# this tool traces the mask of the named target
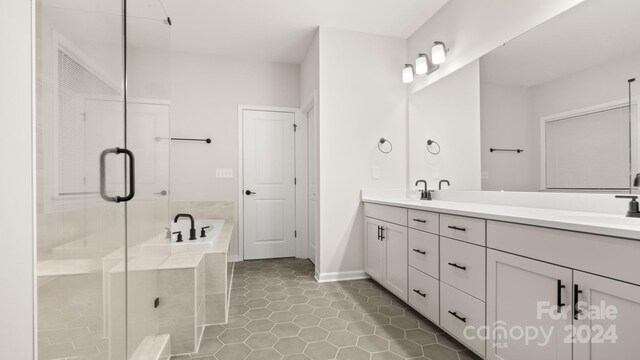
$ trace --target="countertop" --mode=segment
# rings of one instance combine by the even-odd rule
[[[391,196],[386,193],[363,192],[362,201],[366,203],[372,203],[447,214],[471,217],[550,228],[638,240],[640,240],[640,218],[628,218],[623,215],[616,215],[587,212],[570,211],[517,206],[497,205],[466,202],[433,200],[433,201],[418,200]],[[620,210],[626,210],[623,206]]]

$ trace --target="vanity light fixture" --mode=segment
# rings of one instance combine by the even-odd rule
[[[405,64],[405,65],[402,71],[402,77],[403,83],[409,83],[413,82],[414,78],[414,69],[413,65],[409,64]]]
[[[416,74],[420,75],[427,74],[429,67],[428,62],[429,64],[429,59],[425,53],[420,53],[416,59],[415,64],[415,68]]]
[[[437,64],[436,65],[444,63],[446,59],[446,55],[448,51],[444,42],[438,41],[436,41],[433,46],[431,51],[432,53],[432,60],[433,64]]]

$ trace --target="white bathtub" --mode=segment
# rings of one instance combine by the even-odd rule
[[[197,249],[210,248],[216,240],[221,229],[224,224],[225,220],[219,219],[195,219],[195,225],[197,240],[189,240],[190,228],[190,220],[186,218],[180,218],[177,223],[172,223],[171,228],[171,233],[181,231],[183,242],[177,242],[177,234],[172,234],[171,239],[172,252]],[[209,226],[205,231],[206,237],[201,237],[201,227]]]

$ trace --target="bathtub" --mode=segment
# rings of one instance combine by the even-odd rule
[[[195,219],[195,225],[197,240],[189,240],[190,226],[190,220],[185,218],[180,218],[177,223],[171,223],[171,233],[181,231],[182,233],[183,242],[177,242],[177,234],[171,234],[171,246],[173,252],[197,249],[203,249],[210,248],[216,240],[221,229],[224,224],[225,220],[219,219]],[[201,237],[201,228],[208,226],[210,227],[205,230],[205,237]]]

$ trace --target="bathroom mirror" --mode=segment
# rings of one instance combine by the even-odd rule
[[[640,76],[640,3],[636,0],[587,0],[510,41],[477,60],[409,96],[409,172],[411,184],[418,179],[427,179],[430,189],[437,189],[439,180],[448,179],[454,190],[589,192],[634,192],[633,181],[640,170],[638,111],[639,81],[631,84],[631,94],[628,80]],[[437,156],[427,152],[427,140],[436,140],[442,149]]]
[[[638,172],[639,155],[638,112],[637,99],[633,95],[629,106],[629,79],[640,75],[640,22],[637,15],[640,11],[640,2],[631,0],[612,1],[588,0],[500,47],[480,59],[481,179],[482,190],[612,192],[629,191]]]

